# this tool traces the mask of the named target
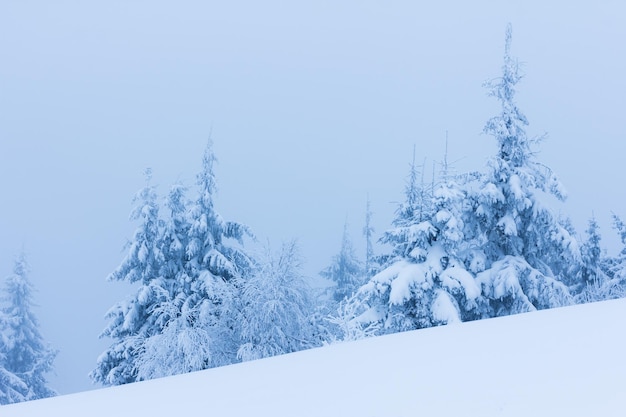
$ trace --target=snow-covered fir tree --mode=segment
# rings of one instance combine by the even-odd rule
[[[622,281],[626,281],[626,225],[618,215],[614,214],[612,215],[613,221],[613,227],[619,235],[622,244],[622,248],[618,254],[611,260],[608,272],[611,279],[617,282]]]
[[[181,292],[180,289],[183,283],[190,281],[186,274],[187,248],[189,241],[189,237],[190,223],[188,217],[188,208],[191,204],[187,199],[186,194],[189,189],[181,183],[177,183],[172,186],[166,199],[166,206],[168,213],[167,219],[163,221],[163,228],[159,246],[162,259],[162,263],[160,269],[160,275],[165,278],[162,282],[163,288],[170,297]]]
[[[413,163],[410,171],[408,185],[405,191],[406,200],[396,213],[395,228],[387,231],[381,240],[393,246],[393,254],[383,270],[370,279],[359,291],[360,296],[369,309],[360,316],[360,322],[381,322],[383,332],[396,332],[485,317],[487,311],[485,301],[481,295],[480,288],[471,273],[466,270],[462,255],[467,251],[464,231],[465,223],[465,193],[455,177],[447,175],[428,193],[419,190],[416,180],[417,172]]]
[[[248,227],[238,222],[226,221],[218,214],[214,207],[214,198],[217,190],[214,172],[214,164],[216,160],[212,147],[212,141],[209,141],[204,153],[202,163],[202,169],[198,176],[199,195],[189,214],[190,229],[189,234],[189,242],[187,246],[187,254],[190,271],[195,274],[193,278],[201,290],[203,285],[203,280],[197,278],[205,272],[209,272],[214,277],[218,277],[225,281],[233,282],[248,273],[253,265],[253,261],[241,247],[244,237],[253,237],[252,233]],[[198,295],[201,295],[202,291],[198,291]]]
[[[332,264],[320,272],[320,275],[334,282],[336,286],[332,288],[333,294],[333,299],[338,302],[352,295],[362,283],[364,271],[355,253],[348,231],[348,223],[345,221],[341,247],[339,253],[333,257]]]
[[[579,280],[584,284],[600,283],[606,280],[606,276],[602,268],[602,261],[601,236],[599,230],[599,226],[595,217],[592,217],[588,222],[588,227],[586,231],[586,239],[581,246],[581,257],[582,265],[579,271]]]
[[[53,369],[53,361],[58,353],[43,338],[40,332],[38,321],[32,310],[33,306],[32,294],[34,290],[33,286],[28,277],[29,267],[23,252],[15,261],[13,272],[7,279],[5,288],[4,305],[1,311],[0,322],[0,404],[5,404],[39,399],[57,395],[49,386],[45,375]]]
[[[98,358],[97,368],[91,373],[92,380],[108,385],[115,385],[209,368],[235,362],[238,345],[236,298],[240,287],[254,266],[254,262],[243,249],[243,237],[252,235],[247,227],[239,223],[226,221],[216,212],[213,202],[216,186],[213,168],[215,160],[210,140],[202,159],[202,169],[198,176],[199,197],[192,203],[186,199],[186,187],[178,183],[172,187],[166,200],[166,217],[160,216],[155,188],[148,182],[135,199],[139,202],[130,217],[140,222],[123,263],[110,275],[109,280],[125,281],[138,285],[136,292],[126,300],[116,304],[106,315],[111,321],[102,334],[114,339],[114,343]]]
[[[394,221],[395,225],[400,226],[404,224],[410,224],[414,222],[421,222],[427,218],[432,214],[432,197],[433,185],[429,188],[424,181],[424,165],[420,166],[416,166],[416,149],[414,145],[412,160],[408,177],[405,187],[405,200],[398,208]]]
[[[432,215],[432,187],[429,188],[424,184],[423,175],[419,170],[415,162],[415,147],[413,153],[413,157],[410,167],[409,174],[404,188],[405,199],[397,208],[393,222],[394,229],[389,230],[384,233],[380,240],[381,243],[393,245],[393,254],[389,256],[381,256],[379,260],[381,264],[388,263],[389,259],[406,257],[413,249],[416,242],[410,239],[407,234],[411,234],[411,226],[419,224]]]
[[[374,254],[373,243],[373,237],[375,230],[371,223],[372,223],[372,214],[370,200],[368,195],[366,204],[365,221],[363,229],[363,235],[365,238],[366,250],[365,257],[364,272],[364,276],[368,278],[375,272],[377,272],[377,264],[376,259]]]
[[[576,240],[537,196],[541,194],[550,194],[562,201],[566,196],[560,183],[549,169],[536,161],[531,146],[537,139],[528,138],[525,131],[528,121],[518,108],[514,99],[516,85],[521,79],[518,62],[510,56],[511,28],[509,24],[506,33],[504,61],[502,77],[488,83],[489,93],[500,102],[502,112],[487,122],[484,131],[495,138],[498,149],[496,156],[490,160],[487,172],[476,191],[472,193],[474,219],[470,222],[473,229],[473,238],[478,249],[474,254],[472,272],[477,273],[483,292],[489,299],[496,315],[504,315],[571,304],[572,300],[566,285],[574,285],[574,277],[570,276],[571,266],[580,262],[580,256]]]
[[[223,220],[214,207],[214,198],[216,191],[214,168],[215,158],[210,140],[204,152],[201,171],[198,176],[199,197],[190,206],[184,219],[172,214],[172,222],[178,217],[177,225],[169,227],[176,233],[169,233],[170,248],[168,257],[176,257],[184,245],[183,260],[171,259],[167,263],[174,270],[167,273],[176,275],[177,281],[167,298],[153,313],[163,327],[163,332],[150,337],[145,343],[139,359],[139,376],[143,379],[194,371],[236,362],[238,343],[236,298],[240,288],[253,270],[254,262],[243,249],[243,237],[252,235],[246,225]],[[169,199],[174,206],[175,199]]]
[[[243,283],[239,301],[242,306],[239,320],[241,343],[237,353],[239,358],[244,361],[258,359],[298,351],[315,346],[315,328],[312,322],[313,303],[310,289],[306,283],[301,271],[301,262],[296,243],[293,241],[284,245],[278,254],[272,254],[268,247],[266,254],[250,278]]]
[[[110,347],[98,357],[96,369],[90,374],[93,381],[108,385],[120,385],[137,381],[137,358],[142,349],[145,339],[161,331],[155,325],[153,310],[166,296],[160,289],[162,278],[161,269],[164,262],[160,249],[161,227],[159,217],[159,208],[155,186],[151,185],[151,169],[146,169],[146,184],[137,194],[134,199],[135,205],[129,218],[140,223],[128,245],[128,252],[119,267],[107,277],[108,281],[125,281],[139,286],[134,294],[125,300],[115,304],[106,314],[109,323],[100,336],[114,339]]]
[[[596,271],[602,276],[596,279],[596,281],[586,286],[585,290],[578,297],[579,301],[584,302],[589,302],[606,300],[626,297],[626,225],[620,217],[613,213],[613,227],[619,235],[622,245],[620,252],[615,256],[608,256],[600,258],[599,267]],[[592,240],[590,235],[589,240]]]
[[[621,268],[619,266],[624,257],[622,252],[616,257],[609,257],[603,251],[600,245],[601,241],[601,236],[599,230],[599,226],[594,216],[589,220],[585,240],[581,246],[581,252],[582,264],[578,272],[578,276],[581,283],[581,290],[575,295],[576,303],[582,303],[593,302],[625,297],[626,295],[626,282],[619,278]],[[619,231],[624,230],[624,226],[619,217],[613,215],[614,227]],[[616,272],[618,276],[616,279]]]

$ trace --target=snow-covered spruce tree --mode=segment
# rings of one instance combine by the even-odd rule
[[[599,242],[600,238],[594,218],[590,225],[588,231],[588,239],[583,245],[582,249],[583,253],[583,258],[586,262],[584,271],[589,275],[582,275],[586,278],[589,277],[583,291],[575,297],[578,302],[590,302],[621,298],[626,297],[626,226],[619,216],[613,214],[613,227],[618,233],[622,242],[623,247],[616,257],[600,256]]]
[[[626,281],[626,225],[619,216],[613,213],[613,227],[619,235],[623,246],[618,255],[611,260],[610,265],[608,269],[609,277],[617,282],[620,281]]]
[[[506,33],[503,76],[487,84],[490,94],[501,103],[501,113],[487,122],[484,131],[496,139],[498,150],[496,156],[489,161],[487,173],[482,179],[477,191],[472,193],[474,219],[469,223],[474,230],[474,238],[479,249],[473,261],[483,292],[489,299],[496,316],[566,305],[572,302],[567,285],[575,285],[575,274],[571,274],[571,265],[580,263],[580,256],[576,240],[548,209],[537,199],[540,193],[552,195],[562,201],[566,196],[560,183],[549,169],[536,161],[530,146],[539,139],[529,139],[525,131],[528,121],[518,108],[514,100],[515,88],[521,77],[518,62],[510,56],[511,28],[509,24]]]
[[[239,289],[252,270],[254,263],[242,248],[243,238],[252,235],[248,228],[240,223],[224,221],[214,208],[216,185],[213,167],[215,160],[210,140],[203,156],[202,169],[198,176],[199,195],[196,201],[190,205],[186,218],[174,229],[186,229],[184,256],[184,262],[174,267],[180,277],[174,292],[168,296],[168,300],[160,305],[155,314],[163,325],[163,331],[146,341],[140,358],[139,375],[144,379],[195,371],[235,362],[238,345],[236,298]]]
[[[581,252],[582,264],[578,272],[578,275],[581,282],[581,290],[575,296],[576,303],[584,303],[600,301],[618,298],[626,297],[626,282],[619,279],[615,279],[615,274],[620,268],[616,268],[620,263],[621,254],[615,258],[606,256],[603,252],[600,245],[601,237],[598,224],[594,216],[589,221],[586,233],[587,236],[581,247]],[[619,217],[614,216],[614,227],[619,230],[624,227]]]
[[[332,264],[320,272],[320,275],[334,282],[337,285],[332,289],[333,293],[332,297],[337,302],[351,296],[358,288],[362,283],[364,272],[360,262],[356,257],[348,231],[348,225],[346,221],[344,228],[341,247],[339,253],[333,257]]]
[[[601,266],[603,261],[602,256],[602,250],[600,245],[601,241],[601,236],[599,230],[599,226],[594,216],[588,221],[588,227],[586,231],[586,238],[581,247],[581,257],[582,265],[579,274],[579,278],[582,283],[588,285],[593,283],[597,284],[606,280],[606,276]]]
[[[406,202],[399,208],[394,224],[395,228],[387,231],[381,240],[393,245],[393,255],[381,272],[371,278],[369,282],[359,289],[359,296],[369,309],[358,319],[363,322],[378,322],[382,324],[382,331],[387,333],[421,328],[479,318],[486,314],[487,307],[473,276],[465,268],[462,255],[466,250],[464,230],[465,193],[455,177],[444,175],[443,179],[428,195],[417,190],[416,169],[412,163],[406,195]],[[416,201],[416,196],[421,196],[422,201]],[[424,195],[430,196],[425,200]]]
[[[190,204],[186,197],[187,187],[180,183],[177,183],[171,186],[166,201],[166,206],[168,210],[168,218],[163,223],[163,229],[159,247],[162,259],[160,271],[160,275],[165,278],[162,283],[167,293],[171,296],[180,293],[180,288],[182,284],[190,280],[186,275],[187,246],[189,242],[189,237],[190,223],[188,217],[188,208]]]
[[[115,304],[106,314],[109,323],[100,336],[114,339],[110,347],[101,354],[97,360],[97,365],[90,375],[93,381],[108,385],[120,385],[137,381],[137,358],[143,347],[143,343],[149,336],[159,333],[161,329],[156,326],[152,310],[167,297],[161,289],[163,277],[161,270],[164,260],[160,249],[161,227],[159,217],[159,209],[155,187],[150,184],[151,170],[146,169],[146,184],[137,194],[134,199],[135,205],[129,218],[140,223],[128,245],[128,252],[119,267],[107,277],[108,281],[122,281],[139,284],[136,292],[125,300]]]
[[[251,277],[242,284],[240,302],[242,306],[239,319],[241,342],[237,355],[243,361],[258,359],[298,351],[316,346],[314,337],[315,329],[312,320],[313,304],[310,290],[302,275],[300,258],[296,243],[293,241],[284,245],[278,254],[272,254],[268,248],[263,260],[257,267]]]
[[[420,167],[416,165],[415,154],[416,150],[414,145],[413,151],[413,155],[408,178],[405,188],[405,201],[398,208],[394,222],[394,225],[399,226],[421,222],[428,218],[432,213],[432,195],[433,187],[428,187],[424,182],[424,174],[419,169],[424,169],[423,165]]]
[[[366,204],[365,221],[363,229],[363,236],[365,237],[366,249],[364,269],[364,275],[367,279],[377,271],[377,264],[375,256],[374,257],[373,243],[372,241],[375,230],[371,224],[372,213],[371,208],[370,200],[368,195]]]
[[[409,175],[405,185],[405,199],[397,208],[393,222],[394,229],[386,231],[380,239],[380,242],[384,244],[391,244],[393,248],[392,255],[380,256],[379,262],[382,264],[387,264],[395,259],[407,257],[414,248],[417,242],[410,235],[414,238],[418,237],[413,234],[414,226],[419,224],[433,215],[433,210],[432,204],[433,200],[432,187],[429,189],[424,183],[423,177],[415,163],[415,148],[414,148],[412,161],[410,165]],[[419,181],[417,177],[422,177]]]
[[[1,336],[0,343],[0,404],[5,404],[40,399],[56,395],[55,391],[48,387],[45,375],[53,369],[53,362],[57,354],[43,338],[39,329],[39,323],[32,310],[33,305],[32,294],[34,290],[32,284],[28,278],[29,268],[23,252],[16,260],[14,265],[13,274],[7,278],[5,294],[0,325]]]

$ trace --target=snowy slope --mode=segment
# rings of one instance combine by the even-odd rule
[[[38,417],[43,416],[88,416],[93,417],[213,415],[218,416],[407,416],[427,415],[512,416],[542,415],[593,416],[625,416],[623,397],[626,391],[625,331],[626,299],[530,313],[515,316],[434,328],[330,346],[283,356],[152,381],[0,407],[0,416]]]

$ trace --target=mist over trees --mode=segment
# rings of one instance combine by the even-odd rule
[[[107,279],[132,284],[135,290],[128,298],[115,304],[106,315],[109,322],[101,335],[114,341],[98,358],[91,380],[104,385],[118,385],[272,356],[346,340],[519,313],[623,296],[626,286],[626,249],[613,259],[603,252],[598,224],[592,217],[583,240],[577,236],[567,216],[557,216],[548,206],[547,200],[564,201],[566,192],[554,173],[536,157],[541,139],[527,136],[529,122],[515,102],[516,89],[523,78],[518,62],[511,54],[512,31],[509,25],[505,38],[504,60],[501,75],[485,84],[489,95],[497,100],[501,110],[486,122],[484,132],[495,139],[497,150],[483,171],[455,174],[445,155],[438,174],[425,184],[422,167],[415,165],[415,150],[405,186],[404,201],[399,205],[390,228],[379,237],[387,252],[374,254],[370,207],[368,197],[363,234],[366,250],[362,259],[355,253],[346,223],[338,251],[319,275],[330,283],[326,292],[311,287],[312,279],[302,274],[302,259],[295,242],[284,243],[279,252],[249,250],[258,244],[251,229],[241,223],[224,220],[214,207],[217,181],[214,174],[215,157],[210,141],[204,152],[194,199],[187,198],[188,187],[175,183],[165,198],[159,198],[147,172],[145,186],[138,192],[130,219],[138,224],[121,264]],[[626,248],[626,225],[615,215],[613,224]],[[0,377],[11,382],[10,373]]]

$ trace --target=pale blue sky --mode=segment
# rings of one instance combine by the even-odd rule
[[[410,1],[221,2],[132,2],[26,1],[0,3],[0,190],[3,196],[0,212],[0,278],[8,275],[22,243],[29,255],[43,333],[60,351],[51,384],[63,394],[93,388],[87,376],[108,341],[97,340],[106,310],[131,290],[127,285],[103,280],[122,261],[122,246],[135,228],[128,220],[132,196],[143,184],[142,170],[151,166],[161,194],[178,179],[192,186],[211,129],[219,162],[217,208],[226,219],[247,223],[262,240],[299,239],[309,275],[317,274],[337,251],[346,215],[356,247],[362,251],[361,234],[366,196],[369,192],[378,234],[388,227],[402,190],[415,143],[418,161],[428,157],[427,170],[443,156],[445,132],[449,132],[449,156],[459,171],[480,170],[495,150],[493,139],[480,133],[486,120],[499,110],[496,101],[487,97],[481,83],[500,74],[506,23],[513,23],[513,54],[526,64],[517,102],[530,120],[529,134],[549,133],[538,158],[556,171],[571,196],[566,204],[556,207],[570,216],[581,234],[593,209],[599,220],[608,246],[614,251],[618,244],[610,225],[610,211],[626,216],[622,169],[626,135],[623,112],[626,107],[626,9],[621,2],[523,2],[438,2],[432,6]]]

